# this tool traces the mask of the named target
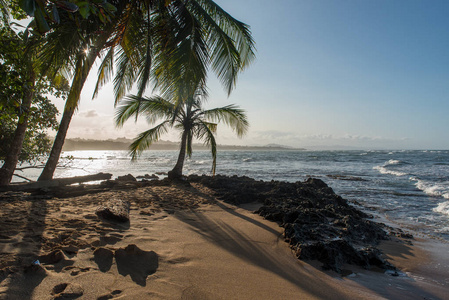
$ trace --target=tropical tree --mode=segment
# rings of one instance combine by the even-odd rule
[[[205,110],[202,105],[206,99],[203,88],[199,87],[194,94],[190,95],[182,102],[177,99],[166,100],[159,96],[148,97],[130,96],[121,101],[117,109],[116,118],[116,123],[120,128],[130,117],[135,117],[139,114],[145,115],[149,124],[154,124],[160,120],[160,123],[150,129],[139,134],[130,146],[130,154],[134,160],[145,150],[149,148],[151,144],[159,140],[162,135],[172,128],[181,131],[181,141],[180,150],[176,164],[172,170],[167,174],[170,179],[178,179],[182,177],[182,172],[186,155],[191,158],[192,152],[192,143],[194,139],[201,140],[210,147],[212,156],[212,173],[215,174],[216,164],[217,145],[214,135],[217,129],[217,123],[223,122],[229,126],[241,137],[245,134],[248,128],[248,122],[245,112],[241,109],[234,105],[230,105],[223,107]]]
[[[51,57],[53,62],[47,65],[61,66],[60,58],[72,59],[74,72],[72,86],[57,136],[47,164],[38,180],[51,179],[57,164],[71,119],[77,106],[82,88],[96,58],[104,52],[104,58],[100,66],[97,87],[93,96],[97,94],[99,88],[112,77],[114,63],[117,67],[114,80],[114,89],[117,103],[136,82],[138,87],[138,95],[142,97],[152,78],[154,87],[160,89],[164,96],[170,98],[179,92],[173,83],[187,77],[187,73],[199,74],[204,85],[209,65],[218,76],[229,93],[235,85],[238,73],[248,66],[254,57],[254,43],[247,25],[233,18],[211,0],[140,0],[130,1],[110,1],[117,8],[110,24],[93,21],[88,17],[90,28],[96,28],[89,39],[84,38],[74,39],[86,41],[82,48],[72,47],[57,42],[59,37],[64,38],[68,35],[61,34],[59,25],[53,32],[55,37],[53,47],[48,47],[46,53],[52,53]],[[68,49],[78,49],[74,55],[60,55]],[[83,49],[89,49],[86,56]],[[53,41],[49,32],[49,41]],[[187,63],[190,67],[186,68]]]
[[[0,185],[7,185],[11,180],[18,161],[35,159],[37,155],[46,151],[48,147],[45,131],[48,127],[56,129],[56,122],[55,117],[58,112],[45,95],[49,94],[64,96],[64,80],[50,82],[47,78],[40,76],[40,71],[34,63],[36,58],[34,54],[40,38],[32,35],[28,36],[25,32],[17,33],[7,26],[0,29],[0,74],[0,140],[1,144],[0,151],[0,158],[4,161],[0,171]]]

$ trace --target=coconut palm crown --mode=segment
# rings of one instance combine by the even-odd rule
[[[238,137],[242,137],[246,132],[249,126],[245,112],[236,105],[232,105],[206,110],[201,107],[207,98],[202,88],[198,88],[194,94],[189,96],[183,101],[168,101],[159,96],[147,97],[129,96],[123,99],[117,108],[115,121],[119,128],[130,118],[137,115],[145,115],[148,123],[154,125],[159,121],[160,123],[150,129],[139,134],[130,146],[130,154],[134,161],[145,150],[149,148],[151,144],[159,140],[162,135],[172,128],[178,129],[181,133],[181,143],[180,150],[177,162],[173,170],[168,173],[168,177],[171,179],[181,178],[184,162],[186,155],[191,158],[192,152],[192,141],[195,139],[201,140],[210,147],[213,161],[212,164],[212,174],[215,175],[216,163],[217,146],[214,134],[216,133],[218,123],[223,122],[233,129],[236,133]]]

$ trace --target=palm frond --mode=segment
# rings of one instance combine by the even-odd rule
[[[202,0],[198,1],[190,1],[192,11],[201,17],[205,29],[208,33],[207,38],[207,45],[211,52],[211,66],[219,78],[229,94],[230,94],[236,83],[238,73],[251,63],[255,56],[254,51],[255,46],[249,28],[249,26],[233,18],[214,2],[209,0]]]
[[[157,83],[163,95],[168,98],[181,101],[189,95],[193,94],[196,88],[200,85],[204,86],[207,74],[207,66],[209,62],[208,50],[205,44],[204,38],[205,34],[200,22],[188,11],[184,5],[174,5],[171,10],[172,17],[167,19],[167,25],[156,28],[159,35],[167,30],[172,30],[173,37],[169,39],[162,37],[155,38],[155,45],[154,74],[157,79]]]
[[[169,121],[165,121],[160,124],[150,129],[139,134],[137,138],[133,142],[130,146],[130,150],[129,154],[132,156],[132,160],[136,160],[138,156],[140,156],[143,151],[149,148],[151,144],[159,140],[162,134],[167,132],[170,125]]]
[[[110,48],[105,56],[102,61],[98,70],[98,77],[94,92],[92,98],[95,98],[98,94],[100,88],[109,81],[113,73],[114,53],[114,47],[110,47]]]
[[[116,110],[115,120],[117,127],[122,127],[125,122],[131,117],[140,114],[144,114],[148,123],[152,124],[159,119],[169,119],[172,117],[174,110],[174,106],[171,102],[167,101],[162,98],[158,96],[148,97],[143,98],[141,97],[131,95],[122,100]]]
[[[152,46],[153,48],[152,41],[152,33],[150,19],[150,13],[151,12],[147,11],[147,15],[146,26],[144,26],[145,31],[146,35],[145,48],[146,50],[139,65],[141,66],[141,71],[139,72],[138,85],[138,90],[137,95],[142,96],[148,86],[151,73],[153,51]]]
[[[126,53],[126,52],[121,49],[118,54],[117,61],[117,68],[116,75],[113,81],[114,86],[115,100],[114,105],[117,105],[120,99],[124,97],[129,87],[133,85],[135,76],[134,69],[131,62],[130,57]]]
[[[209,146],[211,149],[211,153],[213,161],[212,166],[212,174],[215,175],[216,168],[216,164],[217,148],[216,141],[214,135],[216,131],[216,124],[205,122],[200,120],[200,121],[196,123],[195,130],[195,135],[198,139],[203,140],[205,145]]]
[[[224,107],[207,110],[198,114],[205,118],[204,119],[216,122],[223,122],[236,132],[239,137],[242,137],[247,131],[249,127],[249,123],[246,116],[245,111],[241,109],[234,105],[229,105]]]

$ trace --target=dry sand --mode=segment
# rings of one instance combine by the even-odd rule
[[[282,237],[282,228],[252,213],[256,205],[236,207],[215,199],[207,188],[193,183],[191,187],[180,186],[148,187],[133,190],[115,191],[64,199],[38,199],[15,197],[10,195],[0,198],[0,299],[384,299],[449,299],[449,262],[447,246],[425,240],[413,241],[413,247],[399,240],[384,243],[383,248],[389,261],[401,268],[406,274],[394,277],[375,270],[369,271],[346,265],[346,276],[320,270],[319,264],[297,260]],[[101,220],[93,213],[99,205],[111,199],[123,199],[131,202],[130,223],[118,224]],[[39,265],[30,264],[37,259],[41,260]]]

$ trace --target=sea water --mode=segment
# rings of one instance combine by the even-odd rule
[[[373,213],[382,216],[404,228],[411,229],[420,233],[449,240],[449,151],[295,151],[218,151],[216,174],[246,176],[265,181],[275,180],[292,182],[303,181],[310,177],[320,178],[333,188],[336,193],[349,200],[356,201]],[[60,177],[78,176],[106,172],[118,176],[127,174],[140,175],[167,172],[176,164],[178,151],[145,151],[139,159],[132,162],[126,151],[68,151],[63,153],[61,163],[66,166],[58,169],[55,176]],[[190,159],[185,160],[184,174],[211,174],[212,161],[210,151],[195,151]],[[34,179],[39,175],[39,170],[27,170],[25,175]]]

